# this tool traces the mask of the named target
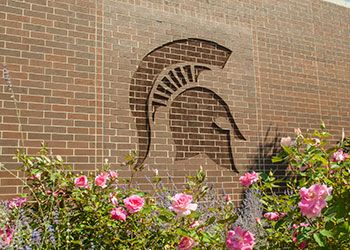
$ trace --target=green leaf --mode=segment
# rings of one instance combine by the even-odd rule
[[[95,210],[90,206],[86,206],[82,209],[85,211],[88,212],[92,212]]]
[[[181,228],[178,228],[176,231],[177,234],[181,236],[189,236],[188,232]]]
[[[33,169],[31,172],[32,175],[40,174],[43,172],[39,169]]]
[[[72,244],[83,246],[82,242],[79,240],[72,240],[74,241],[70,241],[70,243],[74,243]]]
[[[269,178],[268,174],[264,172],[263,172],[259,174],[262,180],[265,181]]]
[[[345,230],[346,231],[349,233],[350,233],[350,226],[348,222],[346,221],[344,221],[343,226],[343,227]]]
[[[321,234],[316,233],[312,235],[314,236],[313,237],[319,246],[324,247],[325,245],[320,235]]]
[[[294,155],[294,154],[291,148],[287,146],[282,146],[282,147],[287,154],[290,155]]]
[[[283,159],[279,156],[273,156],[272,159],[272,163],[277,163],[283,161]]]
[[[323,163],[322,164],[327,166],[328,164],[328,160],[323,157],[320,155],[316,155],[315,154],[314,159],[319,161]]]
[[[271,185],[272,188],[278,188],[282,186],[278,185],[277,185],[273,183]]]
[[[284,220],[279,220],[275,225],[275,229],[278,229],[284,222]]]
[[[333,238],[333,236],[332,232],[324,229],[320,231],[320,234],[324,236],[329,238]]]
[[[336,170],[336,169],[340,169],[342,167],[336,164],[332,164],[331,167],[331,169]]]
[[[158,218],[159,219],[163,221],[167,222],[171,221],[169,220],[171,219],[163,215],[159,215]]]
[[[216,218],[217,217],[213,216],[211,217],[207,220],[206,224],[209,225],[213,224],[215,222]]]
[[[203,236],[202,241],[205,243],[211,243],[211,239],[209,234],[207,233],[203,233]]]

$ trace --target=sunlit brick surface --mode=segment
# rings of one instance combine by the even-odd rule
[[[207,171],[209,183],[220,193],[233,193],[235,201],[240,199],[242,189],[238,182],[239,175],[247,169],[275,169],[282,172],[283,167],[271,165],[269,158],[277,149],[280,137],[294,134],[292,129],[299,127],[304,131],[318,127],[322,119],[334,135],[334,140],[339,139],[343,127],[346,135],[350,134],[350,89],[350,17],[349,8],[318,0],[308,1],[289,0],[273,1],[250,0],[244,1],[233,0],[215,1],[184,0],[166,1],[137,0],[133,1],[113,0],[95,1],[80,0],[0,0],[0,62],[8,65],[18,107],[19,121],[17,117],[14,102],[3,81],[0,85],[0,161],[17,176],[21,176],[18,165],[12,158],[17,148],[24,145],[30,154],[37,152],[42,141],[46,142],[53,154],[59,154],[78,171],[97,169],[106,157],[123,177],[130,173],[120,165],[128,151],[138,150],[148,165],[147,170],[136,177],[141,188],[151,188],[144,176],[153,176],[152,169],[158,168],[161,177],[174,176],[173,182],[181,189],[187,175],[192,174],[201,166]],[[200,63],[219,67],[201,72],[198,78],[198,89],[187,90],[176,98],[170,107],[158,107],[154,124],[151,134],[152,142],[147,150],[147,134],[144,99],[158,74],[171,65],[182,62]],[[227,133],[211,126],[226,104],[245,140],[234,139],[230,149]],[[12,196],[21,191],[20,181],[5,171],[0,171],[0,198]],[[232,171],[229,165],[232,157],[239,173]],[[216,114],[196,114],[212,108]],[[221,98],[225,105],[221,105],[212,93]]]

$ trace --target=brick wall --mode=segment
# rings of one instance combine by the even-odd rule
[[[132,1],[114,0],[94,1],[87,0],[0,0],[0,63],[7,63],[10,72],[17,108],[4,82],[0,83],[0,161],[17,176],[21,176],[18,165],[12,158],[17,148],[24,145],[29,153],[35,153],[44,140],[53,154],[59,154],[77,170],[95,170],[107,158],[123,177],[129,172],[119,165],[130,150],[139,151],[139,161],[149,164],[147,170],[137,178],[142,187],[148,187],[145,177],[153,174],[152,169],[157,168],[162,176],[173,175],[173,181],[180,187],[186,176],[202,166],[208,173],[209,181],[220,192],[234,193],[237,201],[240,197],[241,189],[237,182],[240,173],[247,169],[265,169],[270,167],[269,156],[274,152],[280,137],[292,134],[295,126],[304,130],[317,128],[322,118],[334,134],[334,139],[339,138],[342,127],[348,135],[350,129],[349,98],[350,58],[350,14],[348,8],[321,1],[284,0],[214,1],[189,0],[185,1],[145,0]],[[0,197],[5,198],[21,191],[20,182],[7,172],[0,170]],[[150,93],[157,84],[160,97],[152,95],[154,103],[149,101]],[[162,80],[167,75],[170,79]]]

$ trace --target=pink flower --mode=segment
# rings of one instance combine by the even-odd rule
[[[193,198],[192,199],[192,195],[187,195],[183,193],[179,193],[172,197],[172,205],[168,208],[171,210],[175,212],[178,216],[183,216],[188,215],[192,212],[190,211],[195,211],[197,208],[197,204],[195,204],[191,203]]]
[[[13,236],[14,230],[7,226],[6,225],[6,229],[4,230],[0,229],[0,235],[2,242],[2,243],[4,246],[8,246],[11,242],[13,238]]]
[[[306,240],[302,242],[301,242],[299,246],[299,249],[304,249],[308,246],[308,242]]]
[[[191,228],[195,228],[201,225],[202,224],[198,221],[196,221],[192,222],[189,226]]]
[[[145,200],[141,197],[137,195],[133,195],[125,199],[124,200],[124,204],[126,207],[129,213],[132,214],[140,211],[144,205]]]
[[[115,206],[119,205],[118,204],[118,201],[116,197],[115,198],[115,194],[111,193],[109,196],[110,202]]]
[[[30,179],[36,180],[40,180],[41,178],[41,174],[43,173],[38,172],[40,173],[37,173],[31,176],[33,177]]]
[[[18,208],[22,206],[23,204],[27,202],[27,198],[17,197],[15,198],[14,198],[8,202],[8,207],[11,209]]]
[[[107,180],[109,179],[109,175],[105,173],[103,173],[99,174],[99,175],[95,177],[95,185],[103,188],[107,187]]]
[[[255,243],[254,242],[255,239],[253,234],[251,232],[243,230],[239,227],[235,227],[234,230],[230,230],[227,235],[226,242],[226,246],[231,250],[252,250]]]
[[[329,188],[325,185],[315,184],[308,188],[301,188],[299,192],[301,199],[301,200],[298,204],[302,214],[307,217],[310,218],[316,217],[320,215],[321,211],[327,204],[328,203],[324,200],[331,194],[331,188]]]
[[[180,250],[189,250],[193,248],[195,245],[196,247],[196,243],[192,238],[188,237],[182,237],[181,241],[180,241],[178,246],[177,249]]]
[[[66,193],[62,190],[58,190],[54,192],[53,195],[54,197],[58,197],[59,195],[63,195]]]
[[[279,213],[280,218],[287,216],[287,213],[281,212],[283,213]]]
[[[108,176],[112,179],[114,179],[118,178],[118,173],[115,171],[110,170],[108,175],[110,175]]]
[[[76,187],[87,188],[88,188],[88,180],[86,176],[84,175],[81,176],[77,178],[75,178],[74,182]]]
[[[300,227],[306,227],[311,226],[307,223],[300,223],[300,225],[293,224],[293,227],[291,228],[295,229],[292,235],[292,240],[294,243],[298,243],[298,238],[297,240],[298,233],[296,229],[298,229]],[[301,242],[298,247],[299,249],[303,249],[306,248],[308,244],[306,240],[302,242]]]
[[[282,137],[280,143],[280,145],[286,147],[286,146],[289,147],[294,145],[296,143],[290,138],[292,137],[287,136],[289,137]]]
[[[333,162],[341,162],[345,161],[348,157],[348,154],[343,152],[343,151],[344,150],[340,149],[338,150],[334,153],[333,154]]]
[[[119,207],[117,208],[113,208],[110,213],[113,220],[117,220],[126,221],[127,215],[127,213],[123,207]]]
[[[256,219],[255,217],[256,223],[261,224],[261,219],[257,217]]]
[[[319,146],[321,142],[320,139],[316,138],[312,138],[313,142],[314,147],[315,146]]]
[[[229,203],[230,201],[231,203],[231,199],[232,200],[230,195],[228,194],[226,194],[225,197],[225,202]]]
[[[269,220],[272,221],[272,220],[277,221],[280,217],[279,213],[277,212],[268,212],[264,214],[264,217]]]
[[[244,175],[239,178],[241,185],[246,186],[244,187],[248,187],[258,180],[258,175],[257,173],[253,171],[254,172],[250,173],[248,172],[244,174]]]

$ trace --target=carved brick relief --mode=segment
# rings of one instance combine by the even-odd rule
[[[234,162],[234,157],[232,151],[234,138],[245,140],[244,136],[240,133],[227,103],[211,89],[201,86],[197,80],[202,71],[222,69],[231,54],[230,50],[213,42],[197,39],[187,39],[172,42],[154,50],[144,57],[133,77],[130,88],[130,105],[132,113],[135,118],[138,135],[138,143],[139,163],[143,162],[148,156],[152,142],[152,130],[155,126],[157,111],[160,107],[167,107],[169,111],[169,123],[171,134],[175,144],[176,156],[175,160],[183,160],[204,153],[218,165],[238,172]]]

